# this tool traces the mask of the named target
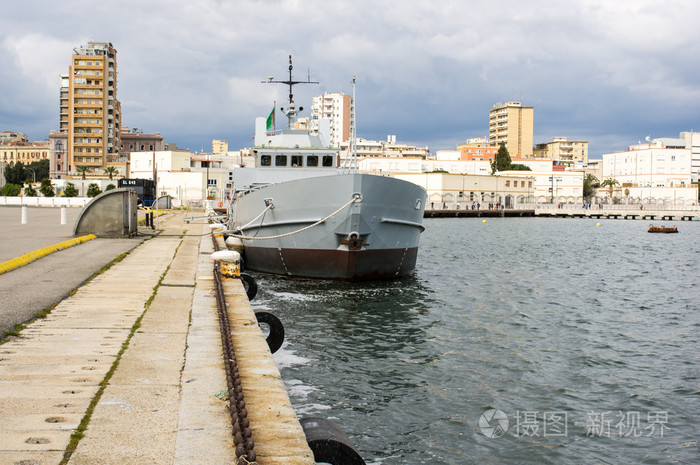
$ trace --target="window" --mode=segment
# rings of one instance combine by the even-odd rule
[[[287,166],[287,156],[285,155],[277,155],[275,158],[275,166]]]
[[[525,187],[525,181],[521,181],[521,187]]]
[[[261,158],[261,166],[271,166],[271,156],[269,155],[262,155]]]
[[[294,167],[303,167],[303,156],[299,155],[292,155],[291,158],[291,166]]]
[[[508,187],[510,187],[510,180],[506,180],[505,182],[505,186]]]
[[[317,167],[318,165],[318,156],[308,156],[307,159],[307,166],[312,167]]]
[[[323,163],[323,167],[332,167],[333,165],[333,156],[327,155],[325,156],[323,156],[322,163]]]

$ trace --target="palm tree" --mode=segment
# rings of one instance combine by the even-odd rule
[[[104,174],[108,175],[110,180],[112,180],[114,175],[116,175],[120,172],[113,166],[107,166],[104,170]]]
[[[79,165],[81,166],[76,166],[76,170],[77,172],[82,174],[82,179],[85,180],[86,178],[86,174],[90,171],[90,167],[83,165]]]
[[[600,187],[609,187],[609,195],[612,202],[612,197],[614,188],[615,186],[619,186],[620,184],[616,179],[612,178],[608,178],[603,181],[600,185]]]
[[[583,198],[587,198],[591,197],[594,193],[594,187],[598,187],[599,181],[597,177],[591,173],[587,173],[584,177],[583,182]]]
[[[600,181],[599,180],[595,175],[591,173],[587,173],[584,179],[584,181],[589,183],[592,187],[598,187]]]

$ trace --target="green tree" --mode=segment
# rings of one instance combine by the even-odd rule
[[[583,198],[589,198],[595,194],[594,188],[600,183],[596,176],[591,173],[587,173],[584,177],[583,182]]]
[[[88,187],[87,194],[88,197],[95,197],[101,193],[102,193],[101,189],[99,188],[98,184],[94,183],[90,183]]]
[[[0,190],[0,195],[5,196],[19,196],[21,192],[21,186],[16,184],[8,183],[7,182]]]
[[[105,191],[110,191],[108,190],[116,189],[116,186],[113,184],[108,184],[105,189]]]
[[[501,143],[499,149],[491,163],[492,170],[491,174],[494,174],[499,171],[505,171],[511,168],[512,163],[511,158],[506,147],[504,143]]]
[[[23,184],[27,173],[25,171],[23,162],[18,162],[11,166],[5,169],[5,177],[6,183],[21,185]]]
[[[37,197],[38,195],[37,191],[35,190],[31,184],[28,185],[28,186],[24,188],[24,195],[27,197]]]
[[[107,166],[104,170],[104,174],[108,175],[110,180],[112,180],[114,175],[116,175],[119,173],[118,169],[113,166]]]
[[[532,171],[531,168],[526,165],[522,164],[511,164],[509,168],[508,167],[509,170],[524,171]]]
[[[68,182],[65,189],[64,190],[64,196],[67,197],[77,197],[79,193],[74,184],[69,182]]]
[[[44,177],[41,181],[41,185],[39,190],[44,197],[53,197],[55,194],[54,188],[52,184],[51,183],[50,179]]]
[[[76,166],[76,171],[82,175],[82,179],[84,180],[86,179],[86,175],[89,171],[90,173],[90,167],[83,165],[78,165],[80,166]]]
[[[39,180],[49,177],[50,163],[48,159],[44,159],[43,160],[32,162],[27,166],[36,172],[36,179]],[[25,169],[26,173],[27,179],[33,179],[32,173]]]
[[[607,178],[609,179],[605,179],[601,184],[600,182],[600,187],[608,187],[609,189],[609,197],[612,199],[614,188],[615,186],[619,186],[620,184],[616,179],[612,178]]]

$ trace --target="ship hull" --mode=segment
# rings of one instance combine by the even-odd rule
[[[410,275],[415,267],[426,195],[422,188],[409,182],[387,177],[364,174],[340,174],[285,182],[256,189],[236,201],[233,229],[242,228],[245,263],[247,268],[252,270],[300,277],[347,280],[389,279]],[[359,195],[360,199],[348,205],[326,220],[318,223]],[[271,202],[274,206],[256,220]]]

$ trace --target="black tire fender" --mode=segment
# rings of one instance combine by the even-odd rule
[[[269,335],[265,338],[270,350],[273,354],[281,347],[284,341],[284,327],[280,319],[273,314],[265,311],[256,311],[255,313],[258,324],[263,323],[269,325]]]
[[[256,281],[253,277],[245,273],[241,273],[240,276],[249,301],[254,299],[257,294],[258,288]]]

